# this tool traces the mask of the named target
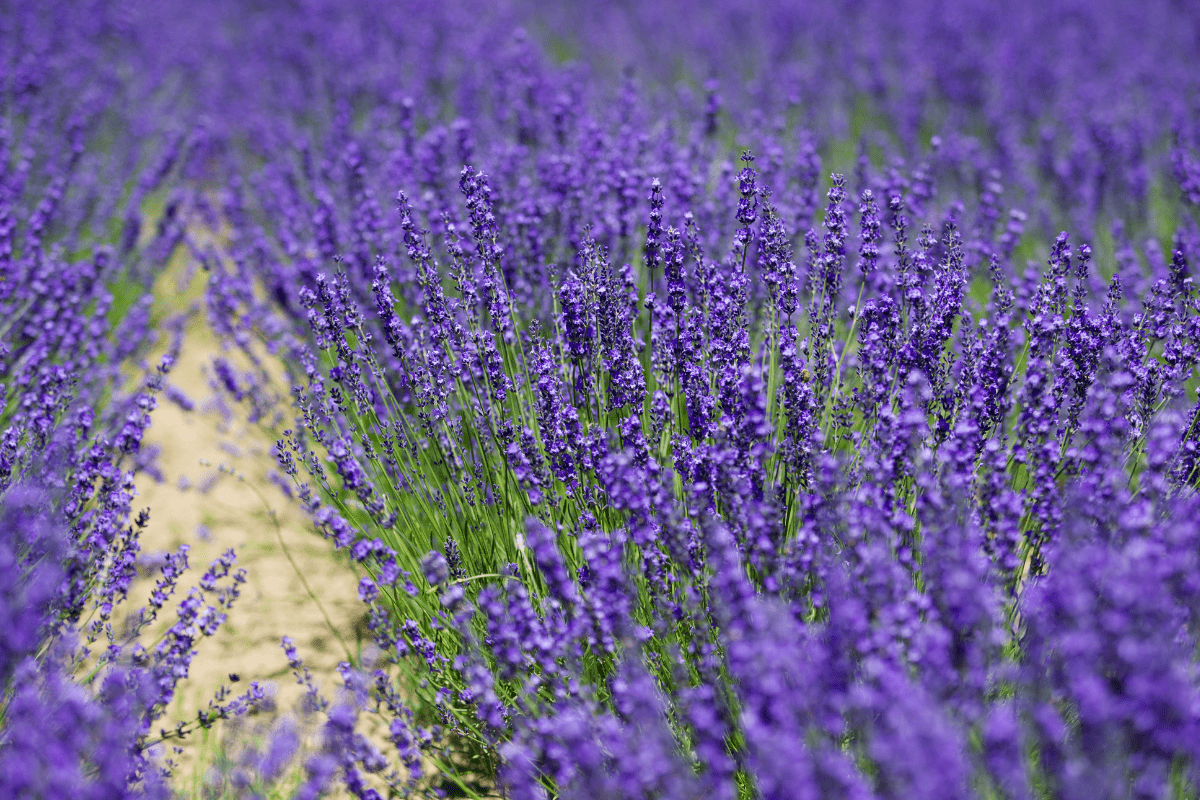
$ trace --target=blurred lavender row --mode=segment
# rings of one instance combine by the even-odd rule
[[[170,732],[158,727],[195,654],[194,644],[220,627],[245,578],[229,551],[205,572],[198,587],[165,612],[188,562],[186,545],[165,559],[147,605],[132,613],[119,610],[136,578],[140,533],[149,523],[148,510],[136,507],[135,472],[155,469],[140,443],[181,343],[183,318],[152,319],[150,286],[183,239],[178,182],[195,152],[191,139],[167,136],[157,109],[174,104],[154,76],[131,74],[134,30],[110,7],[4,5],[0,18],[0,347],[0,431],[0,771],[0,794],[9,797],[167,797],[171,754],[165,741],[243,711],[263,695],[257,684],[239,696],[222,694],[195,720],[170,721]],[[175,618],[155,640],[143,636],[161,615]],[[156,229],[142,232],[145,212],[156,207]],[[153,368],[145,361],[153,350],[161,354]]]

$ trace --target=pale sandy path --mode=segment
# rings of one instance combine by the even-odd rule
[[[330,700],[340,683],[334,668],[348,657],[280,546],[279,535],[351,651],[367,646],[364,609],[357,596],[357,577],[347,559],[335,553],[293,502],[266,478],[274,468],[269,434],[246,422],[246,409],[234,406],[228,420],[213,407],[207,375],[213,357],[223,353],[198,313],[189,324],[181,354],[168,379],[196,402],[196,410],[187,412],[161,395],[143,446],[161,448],[157,462],[165,480],[160,483],[144,472],[138,476],[135,509],[151,508],[150,524],[142,536],[143,557],[189,544],[191,568],[163,614],[165,624],[175,621],[174,607],[213,560],[230,547],[249,576],[238,603],[217,635],[200,643],[188,677],[182,682],[164,723],[195,718],[232,672],[241,678],[232,688],[243,691],[252,679],[275,685],[279,710],[287,712],[301,695],[279,643],[283,635],[294,637],[299,653]],[[220,724],[205,736],[195,735],[182,742],[183,753],[177,755],[176,786],[184,796],[200,797],[205,774],[226,731]],[[156,309],[173,314],[198,298],[203,272],[180,291],[179,282],[186,276],[182,268],[169,270],[156,287]],[[143,570],[131,593],[129,606],[142,606],[155,580],[152,568]],[[218,470],[222,465],[244,476],[245,482]],[[267,507],[276,510],[278,533]]]

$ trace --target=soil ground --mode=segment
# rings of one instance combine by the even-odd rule
[[[219,554],[231,547],[248,575],[241,596],[216,635],[199,643],[188,677],[179,684],[176,698],[161,723],[193,720],[224,684],[239,693],[255,680],[269,686],[280,714],[291,711],[302,694],[280,645],[283,636],[291,636],[303,661],[326,696],[332,700],[340,683],[335,667],[368,646],[364,606],[357,598],[357,577],[350,563],[318,534],[298,506],[267,478],[275,468],[271,450],[273,440],[264,429],[246,422],[246,409],[224,406],[209,385],[212,357],[221,354],[220,344],[196,312],[187,326],[182,352],[167,379],[197,403],[191,412],[161,396],[142,447],[158,449],[156,465],[162,475],[138,474],[135,510],[150,507],[150,523],[141,540],[143,562],[128,604],[133,609],[143,605],[156,580],[155,558],[188,544],[190,569],[162,614],[156,634],[175,620],[173,608]],[[175,786],[184,797],[202,797],[229,743],[230,724],[221,722],[211,730],[195,733],[177,744]],[[202,274],[190,277],[179,263],[163,275],[155,292],[163,314],[181,312],[183,304],[199,299]],[[310,749],[319,741],[315,734],[307,737]],[[319,607],[304,583],[319,596]]]

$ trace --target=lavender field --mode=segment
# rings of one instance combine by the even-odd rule
[[[553,2],[549,0],[0,1],[0,798],[678,798],[682,800],[1200,798],[1200,242],[1200,4],[1186,0]]]

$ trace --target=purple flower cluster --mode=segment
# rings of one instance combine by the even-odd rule
[[[131,617],[130,631],[118,635],[111,622],[116,580],[128,585],[128,565],[108,564],[109,576],[89,598],[91,622],[76,629],[72,624],[73,584],[70,571],[82,561],[61,520],[61,507],[52,493],[21,484],[9,488],[0,504],[0,595],[3,599],[4,645],[0,653],[0,682],[5,687],[0,734],[0,787],[6,796],[166,797],[170,762],[161,759],[155,742],[185,735],[192,727],[209,727],[215,719],[238,715],[264,697],[257,683],[232,700],[225,691],[191,724],[183,722],[154,736],[153,726],[169,705],[179,681],[187,676],[196,638],[213,635],[237,596],[245,571],[231,573],[234,557],[231,551],[214,564],[178,608],[178,620],[150,652],[137,639],[165,605],[187,563],[185,546],[165,563],[149,604]],[[217,595],[217,605],[206,605],[209,593]],[[136,533],[126,537],[136,548]]]

